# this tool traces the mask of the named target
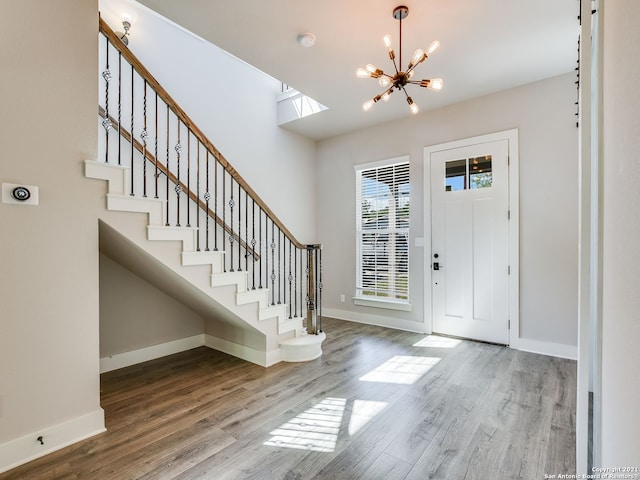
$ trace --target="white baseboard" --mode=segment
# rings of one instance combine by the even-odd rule
[[[423,322],[417,322],[399,319],[387,316],[367,314],[364,313],[324,308],[322,312],[323,316],[360,323],[390,328],[418,333],[429,333]]]
[[[520,338],[511,343],[510,347],[519,350],[528,352],[541,354],[574,360],[577,360],[577,346],[556,343],[522,338]]]
[[[363,313],[324,308],[323,311],[323,316],[360,323],[420,333],[431,333],[423,323],[409,321],[378,315],[365,314]],[[520,338],[511,343],[510,347],[514,349],[574,360],[577,360],[577,346]]]
[[[205,338],[204,334],[199,334],[193,336],[140,349],[104,357],[100,359],[100,373],[103,373],[125,367],[173,354],[178,353],[205,345]]]
[[[281,350],[277,349],[267,352],[255,349],[219,338],[211,335],[205,334],[205,345],[208,347],[264,367],[270,366],[281,361]]]
[[[97,410],[57,425],[51,426],[0,445],[0,473],[4,472],[35,459],[105,431],[104,420],[104,411],[100,408]],[[38,437],[42,437],[43,445],[38,441]]]

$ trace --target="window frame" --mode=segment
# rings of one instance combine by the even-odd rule
[[[411,193],[410,180],[411,168],[409,155],[367,163],[354,166],[356,181],[356,221],[355,225],[356,235],[356,271],[354,304],[359,305],[405,311],[411,311],[410,294],[410,253],[409,242],[411,225],[410,220],[410,201]],[[397,221],[393,227],[387,219],[386,228],[365,229],[363,221],[363,201],[366,197],[363,193],[362,179],[364,173],[391,167],[403,166],[406,165],[406,182],[396,182],[394,177],[394,185],[407,185],[408,191],[403,196],[407,197],[406,204],[409,210],[398,220],[407,222],[406,228],[399,228]],[[364,244],[363,235],[372,234],[376,237],[387,235],[404,235],[406,239],[406,245],[401,251],[406,250],[405,258],[390,265],[387,258],[386,267],[390,288],[376,290],[381,294],[365,294],[366,287],[364,279]],[[403,282],[406,282],[406,291],[401,292],[390,287],[397,284],[398,277],[403,277]],[[378,281],[378,266],[382,264],[374,263],[374,283]],[[388,194],[372,197],[388,202]],[[390,213],[388,217],[395,217],[396,212]],[[378,259],[375,252],[374,254],[374,262]],[[378,246],[374,243],[374,250]],[[390,204],[395,206],[395,201]],[[395,252],[399,251],[397,246]],[[377,227],[380,222],[376,222]]]

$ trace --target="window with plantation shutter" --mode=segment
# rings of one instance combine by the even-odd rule
[[[408,157],[403,157],[372,164],[356,166],[356,205],[357,210],[356,221],[357,257],[356,304],[358,299],[409,304],[409,252],[410,186]]]

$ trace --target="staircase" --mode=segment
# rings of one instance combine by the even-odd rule
[[[307,361],[320,357],[324,335],[321,325],[322,274],[320,245],[307,245],[299,242],[218,151],[148,71],[101,19],[100,23],[102,70],[100,77],[101,100],[99,122],[104,134],[100,140],[100,161],[85,161],[85,177],[106,181],[106,210],[136,214],[127,219],[110,215],[111,226],[144,252],[165,266],[200,295],[206,295],[238,324],[265,340],[229,348],[234,343],[220,338],[208,345],[231,353],[246,352],[238,356],[265,366],[282,361]],[[138,219],[144,214],[144,229],[133,218]]]

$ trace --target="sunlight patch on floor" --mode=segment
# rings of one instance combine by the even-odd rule
[[[263,444],[267,446],[298,449],[321,452],[333,452],[335,448],[346,405],[346,399],[329,397],[298,415],[271,432],[272,437]]]
[[[458,346],[462,341],[458,339],[451,338],[434,335],[429,335],[413,345],[415,347],[423,347],[446,348],[454,348]]]
[[[358,400],[356,399],[353,404],[352,412],[349,420],[348,431],[349,435],[354,435],[364,426],[387,407],[389,403],[385,402],[362,400]]]
[[[417,381],[429,370],[442,359],[437,357],[406,356],[394,356],[386,362],[358,379],[362,381],[399,384],[413,384]]]

